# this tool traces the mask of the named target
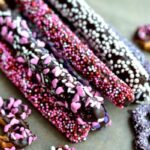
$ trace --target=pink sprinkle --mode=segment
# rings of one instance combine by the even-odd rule
[[[61,71],[59,67],[57,67],[53,69],[52,72],[53,74],[54,72],[55,77],[58,77],[61,73]]]
[[[3,100],[1,96],[0,98],[0,107],[4,106],[3,105]]]
[[[39,58],[35,57],[37,58],[33,58],[29,61],[33,64],[36,65],[38,64]]]
[[[24,30],[18,33],[20,34],[20,35],[24,37],[29,38],[30,36],[28,32]]]
[[[41,78],[39,74],[36,74],[36,77],[39,82],[41,82]]]
[[[104,98],[99,96],[95,96],[99,102],[103,102],[104,100]]]
[[[51,60],[51,56],[49,56],[45,59],[44,64],[48,65],[46,64],[50,64]]]
[[[25,63],[25,61],[23,57],[17,57],[17,61],[20,63]]]
[[[7,40],[11,43],[12,43],[14,39],[13,34],[13,33],[14,32],[10,31],[7,36]]]
[[[0,18],[0,24],[1,26],[4,22],[4,20],[1,16]]]
[[[73,97],[72,102],[79,102],[80,98],[81,97],[77,94]]]
[[[27,44],[28,43],[28,39],[26,37],[22,37],[20,40],[20,43],[23,44]]]
[[[12,22],[11,24],[11,28],[14,29],[16,28],[16,26],[15,22]]]
[[[112,125],[112,121],[110,120],[107,125],[107,126],[111,126]]]
[[[6,17],[6,22],[7,26],[9,26],[10,27],[12,23],[12,21],[11,17]]]
[[[77,113],[78,109],[80,109],[81,105],[80,103],[72,102],[71,105],[71,110],[75,113]]]
[[[65,106],[65,103],[61,102],[62,101],[57,101],[56,104],[58,104],[60,106]]]
[[[30,77],[32,76],[32,72],[30,68],[29,67],[27,75]]]
[[[15,115],[12,113],[10,113],[6,116],[9,118],[13,118]]]
[[[38,40],[37,43],[38,46],[42,48],[45,47],[45,43],[42,41]]]
[[[10,127],[12,126],[9,124],[7,125],[5,125],[4,130],[4,132],[8,132]]]
[[[68,108],[68,104],[65,100],[65,108]]]
[[[21,115],[21,117],[23,120],[26,119],[27,116],[25,112],[24,111]]]
[[[86,96],[85,95],[85,93],[82,86],[77,86],[76,89],[77,89],[77,93],[82,97]]]
[[[28,140],[29,145],[31,145],[33,140],[33,138],[31,137],[29,137],[29,142]]]
[[[15,100],[13,99],[15,98],[10,97],[9,99],[10,101],[8,105],[9,110],[13,105]]]
[[[16,100],[13,105],[15,107],[17,107],[22,104],[22,101],[20,100]]]
[[[3,150],[16,150],[16,148],[14,147],[10,147],[12,148],[6,148]]]
[[[1,35],[4,36],[6,36],[8,32],[8,28],[5,26],[3,26],[1,31]]]
[[[43,70],[43,72],[44,74],[48,74],[50,70],[51,69],[47,68]]]
[[[89,106],[91,99],[89,98],[87,98],[87,100],[85,104],[86,107]]]
[[[21,24],[24,29],[28,29],[28,26],[25,20],[23,20],[22,19]]]
[[[52,82],[53,89],[54,88],[56,88],[57,87],[58,79],[54,79]]]
[[[64,89],[62,87],[58,87],[56,90],[56,94],[58,94],[58,95],[64,92]]]
[[[81,119],[83,118],[77,118],[78,124],[82,125],[87,124]]]
[[[93,121],[92,126],[96,126],[100,124],[98,122],[94,122]]]
[[[13,114],[15,114],[19,111],[18,108],[14,108],[11,110]]]
[[[17,133],[16,132],[15,137],[17,140],[22,138],[23,137],[19,134]]]
[[[74,85],[72,83],[68,82],[65,84],[67,87],[74,88]]]

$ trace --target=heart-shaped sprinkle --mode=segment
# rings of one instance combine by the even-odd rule
[[[72,102],[71,105],[71,110],[75,113],[77,113],[78,109],[80,109],[81,105],[80,103]]]

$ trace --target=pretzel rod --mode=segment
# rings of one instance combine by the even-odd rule
[[[37,139],[37,137],[31,132],[27,123],[26,121],[25,123],[25,119],[27,119],[31,113],[31,111],[28,107],[28,106],[21,103],[23,102],[19,99],[15,99],[11,97],[12,98],[6,99],[2,99],[0,96],[0,125],[3,129],[2,130],[4,133],[4,135],[1,135],[0,138],[0,147],[3,149],[9,149],[9,148],[14,150],[26,147],[26,146],[31,145],[31,143]]]
[[[12,50],[9,49],[5,44],[1,42],[0,45],[0,55],[1,53],[0,60],[0,67],[1,69],[6,75],[18,88],[24,95],[33,105],[43,116],[47,119],[61,132],[71,141],[76,143],[85,140],[91,128],[91,125],[86,122],[82,120],[81,116],[78,113],[78,115],[71,112],[59,103],[59,101],[54,98],[50,93],[50,90],[44,86],[36,82],[35,78],[32,74],[32,78],[28,73],[28,69],[27,65],[19,63],[16,59],[12,54]]]
[[[113,71],[116,75],[130,86],[133,90],[134,91],[136,100],[145,101],[149,101],[150,103],[150,87],[148,82],[149,76],[147,72],[144,68],[132,53],[130,49],[132,47],[128,47],[119,37],[109,25],[95,12],[88,5],[84,0],[64,0],[66,1],[58,0],[46,0],[46,3],[47,2],[53,6],[65,19],[76,32],[92,47],[95,54],[99,58]]]
[[[90,90],[79,82],[61,65],[56,60],[52,54],[51,56],[45,48],[44,50],[44,43],[38,40],[36,40],[32,37],[32,33],[28,27],[26,21],[21,19],[19,16],[14,19],[10,15],[6,17],[1,15],[0,21],[0,25],[1,37],[7,41],[15,50],[16,57],[17,61],[23,63],[27,62],[30,69],[27,71],[31,74],[35,74],[38,83],[42,84],[50,88],[51,95],[53,95],[57,98],[63,101],[58,103],[69,109],[74,113],[78,113],[82,114],[83,118],[87,118],[84,120],[92,123],[92,129],[96,129],[108,124],[109,122],[109,117],[107,112],[102,104],[103,102],[103,98],[97,95],[96,91]],[[7,33],[5,32],[7,29]]]
[[[61,58],[62,57],[71,63],[71,64],[75,69],[77,71],[82,75],[94,85],[96,86],[98,90],[108,97],[111,102],[120,107],[123,107],[134,100],[134,96],[132,91],[129,86],[128,86],[116,76],[107,68],[105,64],[100,61],[87,46],[82,43],[70,30],[67,26],[66,27],[54,12],[50,9],[48,7],[42,0],[35,1],[31,0],[17,0],[20,9],[42,32],[46,35],[45,38],[47,38],[47,42],[52,45],[55,49],[57,54],[59,53]]]

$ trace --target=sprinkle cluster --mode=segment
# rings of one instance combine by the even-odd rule
[[[102,124],[107,124],[109,121],[109,117],[104,107],[103,103],[103,99],[98,92],[94,91],[89,87],[84,86],[65,69],[56,60],[52,54],[51,56],[45,48],[44,50],[44,43],[40,41],[33,38],[31,32],[28,27],[26,21],[21,19],[20,17],[13,19],[11,16],[3,17],[0,14],[0,33],[1,37],[5,40],[15,49],[14,53],[17,55],[16,60],[20,63],[27,63],[29,67],[28,74],[30,76],[35,75],[37,81],[41,84],[45,85],[50,88],[51,95],[53,95],[57,98],[62,100],[62,102],[59,101],[59,104],[70,110],[74,113],[79,113],[85,116],[86,120],[92,119],[92,128],[95,129],[100,128]],[[93,111],[98,112],[96,115]]]
[[[2,99],[0,96],[0,125],[4,126],[4,128],[3,130],[5,135],[0,139],[1,143],[1,148],[10,149],[8,148],[15,150],[18,148],[23,148],[29,145],[31,145],[32,142],[36,140],[37,137],[31,132],[27,123],[26,121],[25,123],[25,119],[27,119],[31,113],[31,111],[28,107],[28,106],[21,103],[23,102],[19,99],[10,98],[6,100],[7,99]]]
[[[120,107],[123,107],[134,100],[134,96],[132,91],[130,87],[128,86],[116,76],[107,68],[105,64],[100,61],[89,48],[80,41],[70,30],[67,26],[65,26],[55,13],[50,9],[48,7],[42,0],[17,0],[18,5],[20,9],[42,32],[46,35],[47,41],[50,45],[56,49],[56,51],[54,52],[58,53],[72,65],[76,71],[82,75],[88,80],[95,86],[98,87],[96,88],[111,100],[114,104]]]
[[[77,150],[75,148],[71,148],[67,145],[66,145],[62,147],[57,147],[53,146],[49,149],[51,150]]]
[[[141,47],[145,50],[148,51],[150,51],[150,25],[143,25],[145,26],[140,26],[135,33],[134,37],[134,41]]]
[[[71,141],[77,143],[82,141],[85,140],[91,128],[91,124],[87,122],[83,121],[82,117],[78,114],[75,114],[70,111],[60,104],[61,100],[56,100],[51,94],[50,90],[36,81],[35,80],[34,76],[31,77],[28,73],[28,68],[26,65],[19,63],[18,62],[13,56],[11,52],[12,52],[4,43],[0,42],[0,67],[1,69],[6,75],[18,88],[24,95],[44,117],[48,120],[62,133]]]
[[[135,132],[136,135],[135,142],[136,149],[141,150],[146,150],[150,149],[150,145],[149,141],[150,135],[150,105],[140,105],[139,107],[135,109],[132,113],[132,122]]]
[[[48,2],[52,4],[63,17],[65,17],[73,27],[76,31],[84,40],[88,41],[88,44],[93,48],[94,52],[102,61],[106,63],[109,68],[110,69],[121,79],[125,82],[132,88],[135,93],[135,96],[136,100],[145,101],[149,100],[150,96],[150,87],[148,83],[149,76],[145,69],[143,67],[134,56],[128,46],[125,45],[119,37],[99,15],[90,8],[84,0],[68,0],[64,1],[60,0],[45,0]]]

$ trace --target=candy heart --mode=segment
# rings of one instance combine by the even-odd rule
[[[71,105],[71,110],[75,113],[77,113],[78,109],[82,106],[81,105],[80,103],[72,102]]]

